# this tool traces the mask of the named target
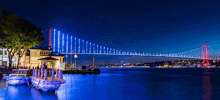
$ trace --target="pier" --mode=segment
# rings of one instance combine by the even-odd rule
[[[100,69],[96,69],[92,70],[91,69],[87,70],[65,70],[64,69],[63,74],[100,74]]]
[[[93,68],[92,69],[88,69],[87,71],[87,69],[83,69],[83,65],[82,67],[82,70],[64,70],[63,73],[66,74],[100,74],[100,69],[95,69],[95,56],[93,56]]]
[[[36,88],[37,89],[43,90],[45,92],[49,90],[57,90],[60,86],[60,84],[62,84],[66,82],[63,78],[63,74],[62,70],[58,69],[57,69],[55,73],[54,69],[33,69],[31,78],[32,86]]]

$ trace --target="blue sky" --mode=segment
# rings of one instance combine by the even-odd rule
[[[207,44],[215,50],[219,50],[220,46],[219,42],[220,32],[219,26],[220,26],[220,1],[194,0],[156,0],[152,1],[138,0],[119,0],[121,1],[113,0],[76,0],[72,1],[64,0],[57,0],[49,1],[39,0],[35,2],[31,1],[18,1],[8,0],[6,1],[1,1],[0,7],[5,8],[9,11],[29,20],[43,31],[51,27],[55,28],[65,33],[96,43],[125,51],[138,52],[163,53],[174,53],[183,52],[200,47],[204,44]],[[48,45],[48,40],[46,40],[43,45]],[[49,35],[45,34],[44,37],[47,39]]]

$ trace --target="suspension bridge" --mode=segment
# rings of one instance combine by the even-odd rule
[[[212,59],[219,59],[219,54],[220,52],[214,50],[210,47],[207,45],[203,45],[200,47],[187,51],[183,52],[166,54],[158,53],[148,53],[132,52],[119,50],[115,48],[104,46],[81,39],[77,37],[74,37],[70,35],[63,33],[62,32],[55,29],[50,28],[42,32],[43,33],[49,31],[49,45],[52,49],[53,52],[67,55],[70,54],[70,55],[74,54],[91,55],[119,55],[138,56],[144,56],[163,57],[168,57],[183,58],[187,58],[198,59],[203,60],[203,66],[205,62],[209,65],[209,60]],[[209,53],[208,50],[208,49],[210,49]]]

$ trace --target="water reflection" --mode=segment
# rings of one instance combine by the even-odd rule
[[[201,68],[197,69],[157,69],[153,70],[145,69],[109,69],[104,72],[95,75],[91,74],[81,75],[83,74],[65,74],[63,78],[66,80],[66,83],[62,84],[58,90],[44,93],[43,91],[37,90],[35,88],[31,88],[26,85],[18,86],[8,86],[0,79],[0,84],[5,85],[0,88],[0,99],[11,100],[11,99],[20,100],[67,100],[122,100],[152,100],[156,99],[161,100],[202,100],[200,99],[208,100],[220,98],[219,91],[218,87],[220,87],[218,80],[220,80],[220,77],[213,77],[213,73],[217,70],[220,72],[220,68],[218,69],[212,69],[206,68],[204,69]],[[216,81],[216,84],[213,84],[213,81]]]
[[[6,100],[16,100],[14,99],[18,100],[16,99],[27,100],[46,100],[50,99],[51,100],[58,100],[57,96],[55,91],[51,91],[44,93],[43,91],[37,90],[36,89],[32,87],[28,87],[27,85],[15,86],[10,86],[10,85],[5,89],[4,98]]]
[[[210,81],[210,74],[211,76],[210,68],[203,68],[204,70],[202,78],[203,76],[203,94],[202,95],[204,100],[211,100],[212,96],[212,85]]]

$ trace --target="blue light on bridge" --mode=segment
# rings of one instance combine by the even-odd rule
[[[56,29],[54,29],[54,33],[53,42],[53,52],[55,52],[55,33]]]
[[[80,39],[78,39],[78,53],[80,53]]]
[[[66,53],[68,53],[68,35],[67,33],[66,42]]]
[[[112,49],[111,47],[109,53],[111,54],[112,53]]]
[[[88,41],[86,41],[86,53],[88,53]]]
[[[62,52],[64,52],[64,32],[62,35]]]
[[[72,49],[72,35],[71,37],[71,51],[69,52],[73,52]]]
[[[113,54],[115,54],[115,49],[113,49]]]
[[[60,31],[58,31],[58,52],[60,52],[59,45],[60,47]]]
[[[93,44],[93,53],[96,53],[95,48],[95,44]]]
[[[109,53],[108,49],[109,49],[107,46],[107,55]]]
[[[118,54],[118,50],[116,50],[116,54]]]
[[[91,46],[91,41],[90,43],[90,48],[89,53],[92,53]]]
[[[103,49],[103,53],[106,53],[105,48],[104,46]]]
[[[100,53],[102,53],[102,46],[100,46]]]
[[[98,46],[97,44],[97,53],[99,53]]]
[[[75,38],[74,49],[75,54],[76,52],[76,36]]]
[[[82,40],[82,53],[85,53],[84,48],[84,40]]]

